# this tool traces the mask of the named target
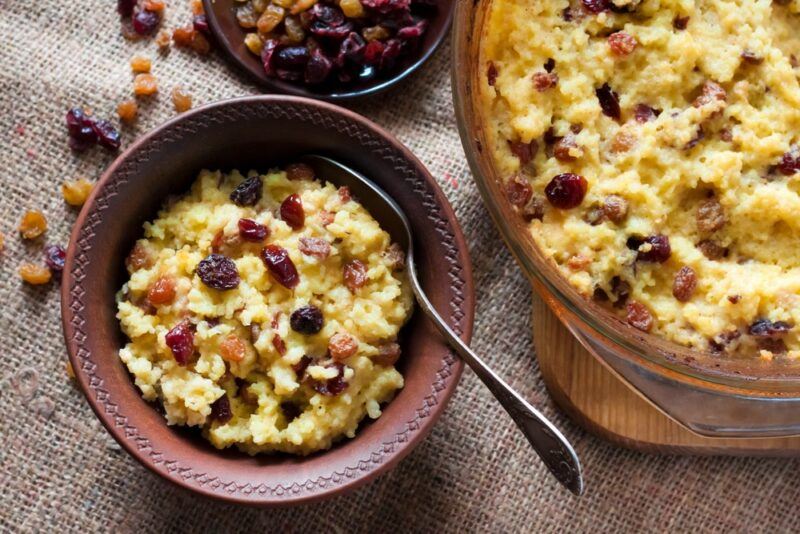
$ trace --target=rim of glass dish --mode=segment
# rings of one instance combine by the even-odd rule
[[[520,218],[501,197],[494,167],[488,152],[482,153],[483,149],[488,147],[482,134],[483,117],[478,102],[481,93],[477,88],[479,46],[483,30],[483,22],[491,0],[462,1],[456,3],[452,32],[451,86],[457,125],[467,160],[484,203],[507,246],[527,276],[532,277],[561,305],[583,325],[599,336],[666,371],[672,371],[685,378],[748,390],[775,390],[800,392],[800,365],[781,362],[752,361],[742,358],[723,358],[712,353],[683,346],[655,335],[636,331],[622,322],[619,318],[583,296],[564,279],[554,266],[549,265]]]

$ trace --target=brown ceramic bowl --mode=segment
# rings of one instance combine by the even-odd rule
[[[419,258],[418,266],[425,291],[453,329],[467,342],[471,335],[474,312],[473,284],[467,246],[451,208],[426,168],[390,134],[355,113],[327,104],[295,97],[260,96],[221,101],[183,114],[137,140],[106,170],[79,217],[71,237],[62,284],[62,316],[67,348],[78,382],[95,413],[115,439],[142,464],[168,480],[192,491],[226,501],[271,506],[315,501],[351,490],[393,467],[428,434],[456,387],[463,365],[418,312],[400,333],[404,356],[397,365],[407,382],[378,420],[363,424],[354,439],[345,439],[329,450],[304,457],[284,455],[249,456],[234,450],[218,451],[197,432],[181,427],[169,427],[157,407],[144,401],[116,353],[125,341],[115,316],[115,293],[127,278],[123,260],[142,231],[142,223],[153,218],[167,196],[184,192],[202,168],[264,170],[309,152],[331,156],[370,177],[399,203],[412,222]]]
[[[235,16],[235,6],[239,4],[236,0],[202,0],[212,32],[229,60],[269,91],[332,101],[349,100],[379,93],[389,88],[407,77],[425,62],[434,52],[448,33],[451,25],[455,0],[437,0],[438,9],[435,16],[429,20],[429,25],[416,52],[410,57],[401,61],[389,77],[378,77],[367,82],[347,84],[324,84],[318,87],[308,86],[301,83],[292,83],[269,77],[265,73],[261,60],[249,51],[243,41],[245,33],[238,23]]]

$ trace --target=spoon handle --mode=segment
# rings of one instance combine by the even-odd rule
[[[437,312],[421,288],[411,259],[408,263],[412,287],[417,300],[426,315],[433,323],[451,346],[479,377],[505,409],[523,433],[531,445],[557,480],[574,494],[581,495],[584,488],[580,462],[573,448],[560,431],[542,414],[515,391],[501,378],[454,333]]]

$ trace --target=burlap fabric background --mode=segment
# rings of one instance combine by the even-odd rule
[[[15,271],[22,260],[40,260],[42,243],[22,243],[14,229],[25,208],[43,209],[51,224],[44,241],[65,243],[77,213],[62,201],[58,186],[64,179],[82,175],[95,179],[113,158],[98,148],[77,157],[68,151],[63,119],[66,108],[87,104],[99,115],[113,117],[116,103],[130,95],[131,76],[127,61],[137,51],[151,55],[162,95],[142,107],[137,128],[123,128],[125,143],[173,115],[168,89],[180,82],[193,94],[197,104],[259,91],[227,66],[218,54],[204,60],[178,49],[160,58],[152,42],[128,43],[120,35],[113,1],[0,0],[0,229],[7,237],[0,263],[0,531],[270,531],[281,532],[482,531],[503,532],[689,530],[733,530],[784,531],[796,528],[799,491],[796,460],[669,457],[641,454],[616,448],[581,431],[554,408],[541,381],[530,339],[530,290],[490,223],[468,171],[456,129],[449,87],[449,45],[444,45],[425,68],[399,89],[352,107],[395,133],[428,166],[453,204],[470,243],[478,293],[477,321],[473,346],[521,392],[563,428],[581,455],[587,478],[587,494],[579,500],[555,485],[510,421],[471,372],[467,371],[447,410],[430,437],[393,471],[353,494],[317,505],[278,511],[263,511],[218,504],[174,488],[136,463],[109,437],[65,372],[57,285],[35,289],[21,284]],[[183,24],[189,15],[183,0],[169,0],[167,26]]]

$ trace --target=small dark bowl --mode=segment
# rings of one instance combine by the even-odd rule
[[[267,76],[259,58],[248,50],[243,41],[245,33],[236,20],[234,8],[237,4],[236,0],[203,0],[204,8],[212,31],[218,44],[223,50],[230,61],[249,75],[269,92],[289,94],[330,101],[350,100],[379,93],[388,89],[408,76],[424,63],[438,47],[449,31],[452,21],[455,2],[451,0],[438,0],[438,9],[435,16],[429,20],[429,25],[415,54],[398,65],[391,76],[387,78],[380,77],[363,83],[324,85],[316,88],[299,83],[291,83]]]
[[[167,196],[184,192],[202,168],[264,170],[310,152],[333,157],[370,177],[400,204],[412,222],[417,248],[419,273],[429,298],[463,340],[470,339],[474,314],[474,292],[468,253],[461,230],[445,197],[423,165],[392,136],[364,118],[333,105],[295,97],[261,96],[217,102],[180,115],[136,141],[107,169],[81,213],[72,232],[62,284],[62,317],[68,352],[80,386],[98,417],[115,439],[142,464],[172,482],[196,492],[227,501],[272,506],[314,501],[349,491],[393,467],[428,434],[456,387],[463,365],[419,312],[400,332],[403,355],[398,365],[407,382],[378,420],[363,424],[355,438],[342,440],[330,450],[305,457],[266,455],[252,457],[234,450],[218,451],[196,432],[180,427],[169,427],[157,407],[144,401],[116,353],[125,341],[117,322],[114,295],[126,278],[123,260],[142,231],[142,222],[152,219]]]

